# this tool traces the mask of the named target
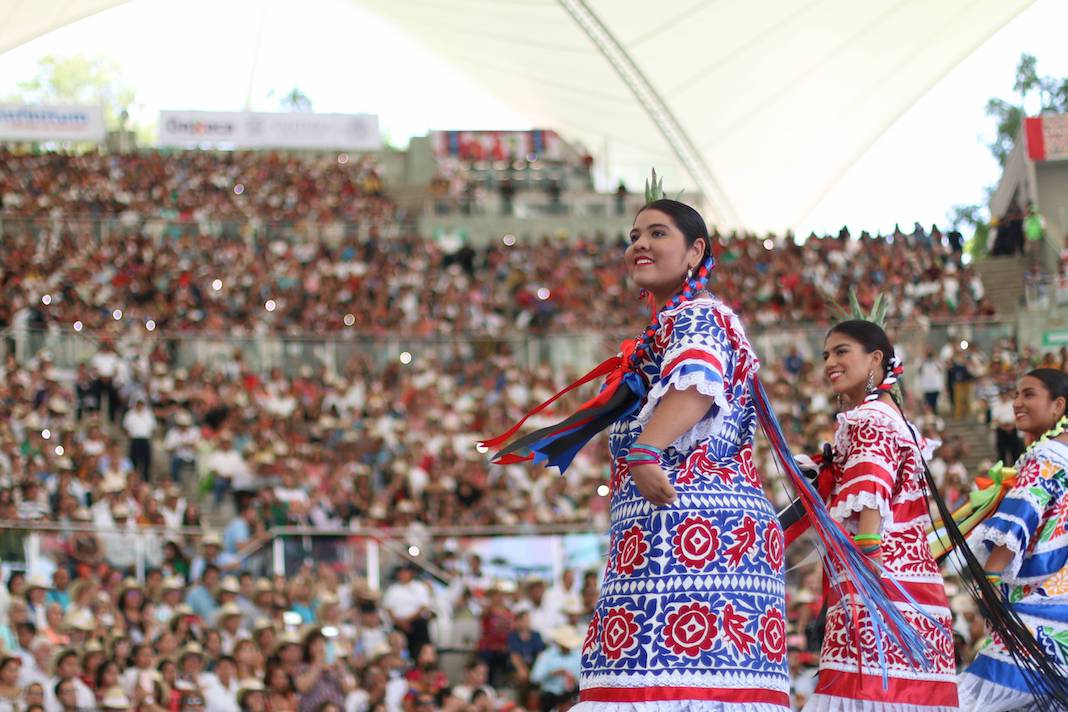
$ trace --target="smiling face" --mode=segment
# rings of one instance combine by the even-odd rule
[[[867,353],[860,342],[842,333],[832,332],[826,337],[823,355],[824,363],[824,373],[834,392],[849,397],[855,404],[864,398],[870,373],[877,375],[883,372],[881,351]]]
[[[630,244],[625,253],[625,261],[629,275],[636,284],[652,293],[660,303],[665,302],[681,287],[688,269],[695,269],[702,259],[706,243],[704,238],[697,239],[693,245],[688,246],[684,235],[669,215],[659,210],[650,208],[642,211],[637,216],[630,232]]]
[[[1054,398],[1044,382],[1034,376],[1024,376],[1018,383],[1013,406],[1016,424],[1019,429],[1035,437],[1039,437],[1049,430],[1066,414],[1066,399],[1062,397]]]

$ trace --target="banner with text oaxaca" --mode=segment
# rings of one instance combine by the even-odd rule
[[[179,111],[161,111],[159,123],[159,145],[164,146],[262,149],[276,148],[326,150],[338,149],[358,151],[377,150],[382,146],[377,116],[366,114],[321,114],[297,112],[286,113]]]
[[[102,142],[106,136],[103,114],[101,107],[62,105],[22,105],[0,104],[0,140],[25,141],[69,141]]]

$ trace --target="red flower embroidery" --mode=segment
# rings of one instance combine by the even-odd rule
[[[656,332],[653,339],[653,345],[656,350],[663,351],[670,344],[674,326],[674,319],[670,317],[665,320],[663,324]]]
[[[781,572],[783,567],[784,549],[784,536],[781,528],[774,525],[774,523],[769,523],[766,528],[764,534],[764,543],[765,553],[772,572],[777,573]]]
[[[702,517],[687,517],[677,528],[672,541],[674,549],[674,555],[682,564],[695,569],[702,569],[718,555],[719,537],[718,531],[709,520]]]
[[[626,481],[630,476],[629,465],[623,456],[615,459],[612,463],[610,482],[610,491],[614,493],[620,491]]]
[[[755,642],[755,638],[744,630],[748,619],[734,610],[733,604],[727,603],[724,607],[720,618],[721,624],[727,637],[739,653],[748,654],[751,647]]]
[[[583,654],[595,649],[597,645],[598,631],[600,620],[598,613],[595,611],[588,626],[582,649]]]
[[[644,533],[638,525],[634,525],[624,533],[619,541],[616,556],[616,570],[619,575],[630,575],[636,570],[644,567],[647,562],[646,555],[650,548],[649,544],[645,539]]]
[[[785,621],[782,612],[777,608],[773,608],[759,618],[759,634],[760,644],[765,656],[772,662],[779,663],[785,658],[787,650]]]
[[[741,451],[739,456],[740,460],[740,470],[747,483],[758,490],[763,491],[763,484],[753,461],[752,445],[746,445]]]
[[[667,616],[664,632],[665,645],[677,655],[696,656],[712,647],[717,632],[716,623],[717,617],[705,603],[692,603],[683,606]]]
[[[733,474],[729,468],[721,466],[709,457],[707,442],[695,448],[687,459],[683,473],[676,480],[676,484],[690,485],[699,477],[718,477],[725,484],[730,484],[733,479]]]
[[[629,611],[622,607],[607,610],[603,619],[601,641],[603,653],[607,660],[617,660],[637,644],[636,635],[640,627],[635,621],[635,616]]]
[[[732,544],[725,552],[728,558],[728,564],[735,569],[740,563],[751,551],[757,540],[756,529],[756,521],[746,514],[741,525],[730,532]]]

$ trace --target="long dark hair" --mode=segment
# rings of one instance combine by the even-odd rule
[[[1026,683],[1040,709],[1068,710],[1068,679],[1055,661],[1051,661],[1030,630],[986,577],[985,569],[974,554],[953,518],[952,511],[941,496],[929,467],[921,451],[920,458],[924,472],[923,486],[929,501],[933,501],[949,538],[963,563],[961,570],[964,587],[994,631],[998,634],[1015,663],[1023,672]],[[895,352],[891,341],[885,331],[875,323],[864,320],[847,320],[832,327],[827,334],[840,333],[859,343],[868,354],[879,350],[883,355],[883,379],[888,374]],[[1028,374],[1042,381],[1054,398],[1065,397],[1068,403],[1068,376],[1053,369],[1038,369]],[[903,412],[900,401],[890,392],[891,397],[918,450],[922,451],[918,437]]]
[[[835,325],[828,331],[827,336],[837,333],[845,336],[859,343],[867,354],[873,353],[877,351],[883,354],[882,365],[884,370],[883,377],[889,368],[889,363],[895,353],[894,347],[885,331],[878,325],[870,321],[859,319],[854,319],[841,322]]]
[[[1068,414],[1068,374],[1057,369],[1047,368],[1038,368],[1028,372],[1025,376],[1034,378],[1040,381],[1050,395],[1051,400],[1056,400],[1059,398],[1064,398],[1066,403],[1066,414]]]
[[[669,216],[674,224],[682,232],[688,247],[693,245],[699,239],[705,239],[705,249],[701,259],[702,263],[711,252],[711,241],[706,222],[697,210],[682,202],[670,199],[662,198],[646,204],[638,212],[636,216],[647,210],[657,210]]]
[[[681,283],[679,290],[669,302],[656,312],[640,338],[630,358],[631,366],[636,368],[642,357],[648,350],[658,328],[660,312],[670,310],[691,299],[705,288],[714,264],[709,234],[703,217],[692,207],[684,203],[669,199],[658,199],[647,204],[638,211],[638,215],[647,210],[656,210],[668,215],[682,233],[688,246],[692,246],[699,239],[705,239],[705,248],[696,273]]]

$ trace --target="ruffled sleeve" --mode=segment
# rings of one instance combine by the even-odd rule
[[[1016,481],[993,515],[971,533],[968,541],[983,564],[996,546],[1004,546],[1013,553],[1013,559],[1003,571],[1003,579],[1008,583],[1027,583],[1022,579],[1041,578],[1053,572],[1042,566],[1025,567],[1025,560],[1036,544],[1036,537],[1045,537],[1045,523],[1054,518],[1052,529],[1056,527],[1056,518],[1051,516],[1061,506],[1065,490],[1064,466],[1043,456],[1043,447],[1039,445],[1018,468]],[[1062,564],[1064,559],[1062,546],[1062,552],[1034,552],[1034,559],[1057,553]],[[1022,567],[1036,569],[1032,571],[1021,572]]]
[[[701,301],[686,304],[663,317],[657,333],[655,347],[662,351],[659,370],[650,387],[646,400],[637,417],[638,424],[644,428],[661,399],[672,388],[679,390],[693,389],[712,398],[712,405],[704,417],[688,432],[672,444],[676,449],[684,451],[692,448],[718,430],[717,424],[728,407],[726,383],[730,381],[732,369],[738,361],[738,355],[732,346],[728,330],[734,328],[740,329],[736,316],[725,307],[715,302]]]
[[[892,517],[891,507],[901,462],[901,453],[898,447],[896,428],[884,415],[863,406],[851,412],[840,415],[835,445],[837,480],[829,507],[831,516],[842,523],[854,519],[862,509],[873,508],[879,511],[885,521]]]

